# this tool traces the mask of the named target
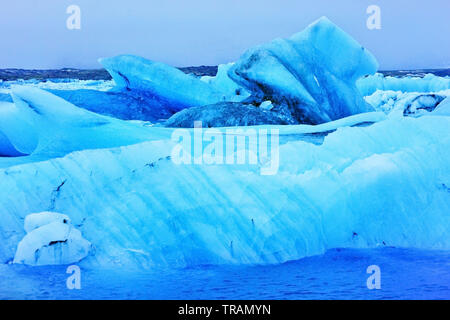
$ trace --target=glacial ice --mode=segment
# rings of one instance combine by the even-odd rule
[[[301,32],[288,39],[278,39],[268,43],[249,50],[230,69],[228,73],[231,79],[251,92],[253,99],[260,103],[269,99],[279,109],[287,110],[298,123],[319,124],[359,113],[368,112],[374,110],[363,99],[356,86],[355,82],[361,77],[375,73],[378,65],[372,54],[362,47],[353,39],[327,19],[323,17]]]
[[[450,116],[450,97],[448,97],[440,103],[432,113],[432,115],[441,116]]]
[[[122,55],[117,57],[100,59],[99,61],[114,79],[116,86],[116,90],[132,91],[135,90],[155,97],[164,101],[173,108],[180,110],[188,107],[201,106],[215,103],[226,100],[226,95],[214,89],[214,87],[199,79],[187,74],[176,68],[170,66],[163,63],[151,61],[140,57],[129,55]]]
[[[0,131],[3,142],[0,146],[0,152],[7,156],[38,154],[47,154],[55,156],[65,155],[70,152],[87,149],[115,147],[129,145],[153,139],[156,137],[150,134],[143,126],[132,123],[96,114],[80,108],[50,93],[40,89],[28,87],[16,87],[12,89],[13,104],[2,104],[0,111]]]
[[[54,212],[40,212],[42,213],[31,214],[26,216],[24,223],[24,228],[27,233],[29,233],[34,230],[54,222],[60,222],[58,223],[68,224],[71,222],[70,218],[66,215]]]
[[[378,90],[387,91],[416,92],[437,92],[450,89],[450,77],[440,77],[432,74],[428,74],[422,78],[420,77],[403,77],[401,78],[397,77],[385,76],[382,74],[378,73],[376,74],[362,78],[357,81],[357,86],[360,92],[365,96],[370,96]]]
[[[241,86],[240,86],[229,77],[228,71],[233,67],[234,63],[230,63],[226,64],[218,65],[218,70],[217,75],[213,77],[209,76],[205,76],[200,79],[207,83],[220,92],[223,92],[226,96],[225,100],[229,102],[240,102],[248,98],[251,94]]]
[[[86,84],[71,84],[75,91],[51,83],[46,89],[60,96],[35,88],[38,82],[0,92],[0,129],[0,190],[7,190],[0,193],[0,263],[14,262],[36,265],[80,263],[86,266],[154,268],[194,266],[204,264],[259,264],[278,263],[324,253],[331,248],[370,248],[382,246],[450,250],[450,126],[449,79],[429,75],[424,78],[361,77],[375,72],[377,63],[371,54],[328,20],[322,18],[302,32],[286,40],[279,39],[248,51],[237,63],[220,66],[216,77],[195,78],[169,66],[132,56],[122,56],[101,60],[118,85],[110,92],[104,83],[91,84],[100,90],[86,90]],[[225,126],[264,124],[233,129],[279,132],[278,173],[272,176],[261,176],[262,160],[255,164],[211,165],[203,164],[177,165],[171,157],[176,142],[170,138],[175,129],[159,127],[136,121],[124,121],[92,112],[88,110],[124,119],[154,120],[188,107],[170,119],[168,124],[191,127],[194,120],[203,120],[204,127],[217,126],[218,137],[234,139],[239,133],[230,134]],[[276,125],[293,122],[309,122],[317,125]],[[306,139],[307,135],[320,137],[319,144]],[[4,97],[11,92],[13,103]],[[193,129],[181,129],[192,135]]]
[[[450,192],[450,138],[449,133],[450,117],[427,116],[418,118],[390,118],[366,127],[346,127],[329,134],[322,145],[293,141],[282,144],[279,149],[280,168],[276,176],[260,176],[259,165],[176,165],[169,158],[174,145],[168,138],[120,148],[81,151],[59,158],[0,169],[0,189],[10,191],[0,194],[2,214],[0,221],[0,261],[10,261],[21,238],[21,219],[30,212],[55,211],[65,213],[96,249],[96,253],[81,261],[84,266],[132,267],[149,268],[158,266],[177,267],[205,264],[234,264],[277,263],[323,253],[330,248],[361,248],[389,246],[430,249],[450,249]]]
[[[387,114],[395,110],[402,111],[405,116],[420,116],[431,112],[448,96],[450,96],[450,90],[442,91],[436,93],[430,92],[412,92],[390,91],[384,91],[378,90],[370,96],[365,97],[365,100],[375,108],[375,110],[384,112]]]
[[[110,91],[106,92],[86,89],[78,90],[46,90],[79,107],[96,113],[124,120],[136,120],[149,121],[153,123],[157,123],[168,119],[179,110],[171,106],[157,97],[140,93],[129,91]]]
[[[256,106],[240,103],[233,103],[229,102],[205,106],[185,109],[177,113],[167,120],[164,125],[167,127],[172,127],[193,128],[195,121],[201,121],[204,127],[221,127],[244,126],[251,126],[269,124],[290,124],[289,119],[285,119],[277,113],[255,107]]]
[[[91,244],[83,238],[80,231],[76,229],[71,225],[70,220],[67,216],[52,212],[45,212],[41,213],[28,215],[25,220],[25,227],[27,234],[18,245],[13,263],[18,264],[25,264],[33,266],[54,265],[77,263],[88,255],[91,248]]]

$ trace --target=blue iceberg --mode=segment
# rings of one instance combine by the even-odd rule
[[[377,61],[371,53],[327,19],[323,17],[301,32],[288,39],[278,39],[247,51],[241,58],[229,71],[229,77],[252,93],[253,98],[260,102],[269,100],[276,105],[276,109],[283,109],[288,111],[294,119],[301,123],[319,124],[359,113],[368,112],[374,110],[363,99],[361,94],[356,86],[356,81],[361,77],[375,73],[378,67]]]

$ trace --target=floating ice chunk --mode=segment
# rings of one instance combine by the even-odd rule
[[[449,90],[436,93],[401,92],[399,91],[384,91],[378,90],[370,96],[365,97],[365,100],[373,106],[376,110],[385,112],[387,114],[394,110],[402,111],[405,116],[420,116],[428,113],[434,110],[440,102],[441,103],[450,92]]]
[[[222,101],[226,99],[225,95],[214,89],[213,87],[201,80],[185,73],[178,69],[170,66],[163,63],[151,61],[140,57],[129,55],[123,55],[115,57],[100,59],[99,61],[112,76],[119,90],[137,90],[142,91],[164,100],[169,104],[179,110],[187,107],[200,106],[212,104]]]
[[[144,127],[128,122],[100,115],[80,108],[48,92],[36,88],[24,87],[16,87],[11,90],[15,106],[9,105],[5,117],[0,113],[0,130],[17,150],[24,154],[44,154],[63,155],[73,151],[89,149],[115,147],[133,144],[151,139],[153,135]],[[14,120],[9,122],[9,118]]]
[[[375,73],[378,66],[374,56],[343,31],[333,24],[327,18],[323,17],[301,32],[288,39],[278,39],[247,51],[236,64],[229,69],[229,77],[252,93],[254,99],[260,102],[270,99],[275,106],[285,105],[295,119],[301,123],[317,124],[334,120],[355,114],[372,111],[372,107],[365,102],[355,84],[356,80],[363,76]]]
[[[260,104],[259,108],[263,109],[264,110],[272,110],[274,106],[273,105],[271,101],[264,101],[264,102]]]
[[[35,229],[54,222],[59,222],[65,224],[70,224],[70,218],[66,215],[54,212],[41,212],[43,213],[29,214],[25,219],[24,226],[25,232],[29,233]]]
[[[88,255],[91,247],[91,243],[83,238],[80,231],[76,229],[70,224],[70,220],[67,216],[49,212],[45,212],[40,214],[34,214],[26,218],[25,227],[27,234],[18,245],[13,263],[20,264],[25,264],[33,266],[69,264],[78,262]]]
[[[445,97],[439,95],[433,94],[420,94],[411,101],[407,106],[404,111],[404,115],[409,116],[415,116],[415,117],[423,115],[433,111],[445,98]]]
[[[432,74],[428,74],[424,77],[404,77],[400,78],[398,77],[385,76],[382,74],[378,73],[376,74],[362,78],[357,81],[357,86],[360,92],[365,96],[371,95],[378,90],[389,91],[414,92],[436,92],[450,89],[450,77],[440,77]]]
[[[34,151],[37,146],[38,142],[37,136],[31,119],[27,118],[27,114],[22,112],[12,103],[2,102],[0,105],[0,156],[4,156],[15,157],[30,154]]]

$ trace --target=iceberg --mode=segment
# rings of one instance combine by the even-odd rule
[[[5,156],[13,156],[37,154],[44,154],[54,156],[60,156],[78,150],[115,147],[129,145],[157,138],[154,130],[151,134],[148,129],[141,125],[104,116],[82,109],[50,93],[40,89],[28,87],[16,87],[12,89],[13,104],[2,104],[0,111],[0,153]]]
[[[443,91],[435,93],[429,92],[430,93],[391,91],[384,91],[378,90],[370,96],[365,97],[365,100],[375,108],[375,110],[384,112],[388,114],[394,110],[402,111],[404,116],[419,116],[427,114],[432,111],[448,96],[450,96],[450,90]]]
[[[99,267],[173,268],[209,264],[264,264],[279,263],[319,254],[333,248],[370,248],[382,246],[429,249],[450,249],[450,209],[449,116],[425,116],[418,118],[389,118],[369,126],[340,128],[326,136],[321,146],[301,141],[289,141],[279,146],[280,167],[277,176],[261,176],[258,165],[176,165],[170,158],[173,146],[170,139],[146,142],[126,147],[80,151],[58,158],[0,169],[0,189],[10,191],[0,194],[2,214],[0,221],[0,261],[10,262],[22,237],[23,218],[30,212],[64,212],[97,250],[81,261],[82,266]]]
[[[423,78],[419,77],[402,77],[402,78],[387,76],[382,75],[384,74],[377,73],[377,74],[368,76],[360,79],[357,82],[357,86],[362,95],[366,96],[370,96],[378,90],[387,91],[416,92],[437,92],[450,89],[450,77],[441,77],[430,74],[425,75]]]
[[[249,50],[231,67],[228,73],[230,78],[250,92],[254,101],[261,103],[268,99],[276,106],[274,110],[281,109],[291,114],[299,123],[320,124],[355,114],[373,111],[372,107],[365,102],[356,86],[356,81],[361,77],[375,73],[378,67],[377,62],[373,55],[344,32],[327,19],[323,17],[301,32],[288,39],[278,39],[268,43]]]
[[[116,85],[115,90],[120,91],[137,91],[153,96],[166,102],[168,106],[180,110],[189,107],[200,106],[212,104],[226,100],[226,95],[215,89],[209,84],[178,69],[165,64],[130,55],[122,55],[116,57],[99,59],[99,61],[103,66],[112,76]]]

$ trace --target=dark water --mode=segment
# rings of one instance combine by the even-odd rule
[[[0,80],[7,81],[12,81],[21,79],[24,80],[29,80],[33,79],[37,80],[60,79],[96,80],[110,80],[112,79],[109,73],[104,69],[89,69],[85,70],[81,69],[63,68],[64,69],[46,70],[11,69],[0,69]],[[197,76],[215,76],[218,70],[218,66],[197,66],[193,67],[188,67],[178,68],[183,72]]]
[[[0,299],[7,299],[195,299],[339,299],[450,299],[450,251],[425,251],[384,248],[367,250],[333,250],[322,256],[308,258],[275,266],[233,267],[206,266],[179,270],[163,271],[95,270],[81,266],[81,290],[67,290],[66,285],[66,267],[44,267],[34,268],[22,266],[6,265],[0,266]],[[381,270],[381,290],[368,290],[366,282],[369,275],[366,271],[369,265],[378,265]]]
[[[63,69],[47,70],[6,69],[0,69],[0,80],[7,81],[12,81],[21,79],[26,80],[34,79],[38,80],[59,79],[97,80],[109,80],[112,78],[105,69],[96,69],[88,70],[68,68]],[[411,76],[422,77],[430,73],[440,77],[450,76],[450,69],[420,69],[416,70],[406,70],[378,71],[386,76],[393,76],[398,77]],[[195,66],[193,67],[188,67],[178,68],[183,72],[197,76],[215,76],[219,67],[215,66]]]

